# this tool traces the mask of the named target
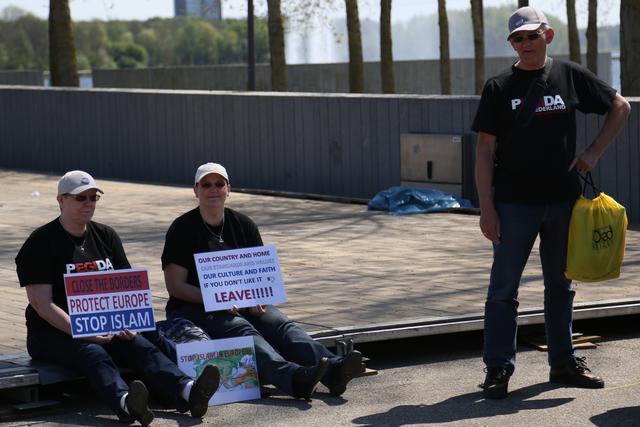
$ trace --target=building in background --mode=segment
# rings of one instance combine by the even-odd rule
[[[221,5],[221,0],[174,0],[175,12],[175,16],[198,16],[206,19],[215,20],[222,20]]]

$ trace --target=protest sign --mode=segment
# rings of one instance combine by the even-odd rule
[[[176,349],[178,365],[183,372],[192,378],[197,378],[207,364],[216,365],[220,372],[220,386],[210,400],[208,405],[216,405],[260,398],[260,391],[253,337],[247,336],[233,338],[177,344]]]
[[[76,338],[94,336],[120,332],[126,328],[132,331],[146,331],[155,329],[152,296],[149,287],[147,272],[145,269],[125,269],[96,272],[65,274],[64,279],[68,308],[72,329],[72,336]]]
[[[287,301],[277,253],[275,246],[263,246],[247,248],[194,254],[197,271],[206,312],[228,309],[234,306],[243,307],[251,307],[260,304],[273,304]]]

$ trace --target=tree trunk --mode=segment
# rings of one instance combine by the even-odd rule
[[[283,24],[281,12],[281,0],[267,0],[268,10],[268,22],[269,40],[270,54],[271,76],[271,86],[273,91],[287,91],[287,79]]]
[[[449,39],[448,21],[446,9],[446,0],[438,0],[439,33],[440,37],[440,72],[441,94],[451,94],[451,85],[450,62]]]
[[[640,66],[640,39],[640,3],[636,0],[621,0],[620,13],[620,45],[621,93],[626,96],[640,96],[640,73],[638,73]]]
[[[395,88],[393,62],[391,23],[391,18],[392,0],[381,0],[380,31],[380,47],[381,55],[380,68],[382,84],[382,89],[383,93],[390,94],[395,93]]]
[[[524,7],[529,6],[529,1],[527,0],[518,0],[518,7],[520,8]]]
[[[484,34],[483,11],[483,0],[471,0],[472,25],[474,36],[474,47],[475,69],[475,94],[481,94],[483,88],[485,77],[484,71],[485,65]]]
[[[70,12],[68,0],[50,0],[49,23],[49,41],[50,81],[52,86],[69,86],[78,87],[79,83],[74,42]]]
[[[361,33],[357,0],[345,0],[347,20],[349,55],[349,68],[350,92],[355,93],[362,93],[364,90],[364,82],[363,59]]]
[[[567,15],[568,23],[569,47],[570,60],[577,63],[581,63],[580,48],[580,43],[576,19],[575,0],[566,0]]]
[[[597,65],[598,46],[597,23],[597,0],[589,0],[588,7],[588,22],[586,34],[587,44],[587,52],[586,56],[588,69],[597,75],[598,69]]]

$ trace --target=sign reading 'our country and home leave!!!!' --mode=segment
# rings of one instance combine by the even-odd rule
[[[263,246],[247,248],[194,254],[197,271],[206,312],[230,309],[235,305],[240,308],[256,306],[258,304],[271,304],[285,302],[286,298],[277,252],[275,246]]]
[[[64,279],[68,308],[72,329],[72,336],[76,338],[102,335],[119,332],[125,329],[141,332],[155,329],[152,298],[146,269],[124,269],[97,272],[65,274]]]

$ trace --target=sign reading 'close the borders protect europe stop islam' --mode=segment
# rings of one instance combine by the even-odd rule
[[[235,305],[240,308],[256,306],[258,304],[271,304],[285,302],[286,298],[277,252],[275,246],[263,246],[247,248],[194,254],[195,262],[206,312],[229,309]]]
[[[73,337],[77,338],[102,335],[119,332],[125,329],[141,332],[155,329],[152,298],[146,269],[125,269],[108,271],[68,274],[64,275],[65,287]]]

